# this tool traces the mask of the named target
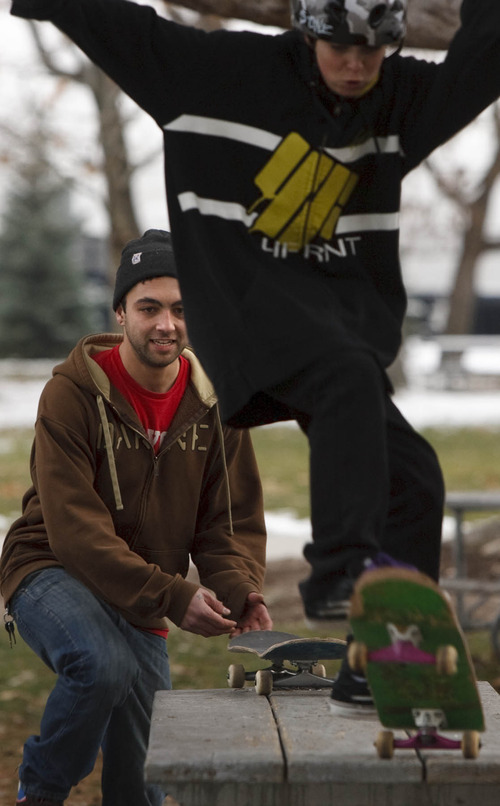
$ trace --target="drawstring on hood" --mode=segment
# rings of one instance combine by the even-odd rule
[[[115,459],[113,449],[109,426],[104,403],[103,397],[99,394],[96,399],[102,427],[106,451],[108,459],[110,473],[117,511],[123,510],[124,508],[119,485]]]
[[[228,512],[229,528],[230,534],[234,536],[231,496],[225,449],[225,445],[222,422],[221,420],[219,407],[217,403],[215,407],[216,416],[217,432],[219,437],[221,449],[221,453],[223,465]]]
[[[230,486],[225,447],[224,432],[216,396],[211,384],[192,353],[189,349],[186,355],[190,363],[191,369],[191,377],[200,398],[206,407],[214,409],[217,433],[219,440],[227,503],[227,511],[230,535],[234,535]],[[105,399],[109,398],[109,389],[100,391],[96,396],[96,401],[101,424],[111,480],[116,510],[120,511],[124,510],[124,506],[120,488],[111,434],[110,424],[106,412]],[[85,360],[85,365],[93,382],[102,390],[99,380],[99,376],[102,371],[94,361],[88,357],[87,345],[92,346],[92,336],[83,342],[83,353]],[[99,346],[103,347],[103,339],[99,336]]]

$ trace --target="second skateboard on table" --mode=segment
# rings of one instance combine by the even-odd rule
[[[228,686],[235,688],[242,688],[246,681],[255,681],[257,694],[269,694],[275,688],[321,688],[331,686],[332,680],[327,677],[325,667],[319,661],[342,659],[346,652],[346,642],[339,639],[329,638],[303,638],[290,633],[274,631],[250,631],[232,639],[228,646],[229,651],[240,653],[251,653],[262,659],[270,661],[270,667],[253,671],[245,671],[243,664],[231,664],[228,670]]]

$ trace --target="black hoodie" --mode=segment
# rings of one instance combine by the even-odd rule
[[[16,15],[52,20],[156,120],[164,135],[169,213],[190,337],[217,391],[223,418],[238,422],[237,415],[255,393],[296,373],[312,360],[348,348],[370,351],[382,367],[387,367],[398,353],[406,302],[398,255],[400,193],[402,178],[436,148],[471,121],[500,94],[500,0],[464,0],[461,11],[462,24],[443,63],[437,64],[395,54],[385,60],[377,86],[358,101],[336,97],[321,83],[311,51],[298,31],[272,36],[246,32],[215,31],[209,34],[164,20],[150,8],[122,0],[15,0],[13,10]],[[275,411],[246,411],[245,424],[273,419]]]

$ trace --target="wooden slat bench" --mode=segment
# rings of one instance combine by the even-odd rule
[[[500,794],[500,696],[486,683],[480,683],[487,724],[478,760],[464,760],[458,751],[437,751],[417,754],[413,751],[397,750],[392,761],[378,760],[373,744],[379,729],[377,720],[348,719],[331,714],[328,707],[328,691],[277,691],[266,697],[257,695],[253,689],[158,692],[155,701],[151,734],[146,764],[146,780],[162,785],[180,806],[354,806],[423,806],[455,806],[479,803],[483,806],[498,806]]]
[[[438,382],[442,388],[453,390],[498,389],[498,373],[494,371],[485,374],[467,367],[464,360],[469,352],[479,348],[487,348],[497,356],[500,349],[500,336],[493,334],[466,334],[462,335],[440,335],[434,338],[440,352],[439,370],[434,373],[434,382]]]

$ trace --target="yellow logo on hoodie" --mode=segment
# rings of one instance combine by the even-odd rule
[[[279,145],[270,159],[256,177],[255,182],[261,192],[261,197],[249,208],[248,213],[254,212],[260,207],[261,211],[250,228],[250,232],[259,232],[281,243],[293,244],[299,250],[319,236],[329,241],[334,234],[337,222],[358,181],[358,176],[324,152],[313,149],[298,133],[291,133]]]

